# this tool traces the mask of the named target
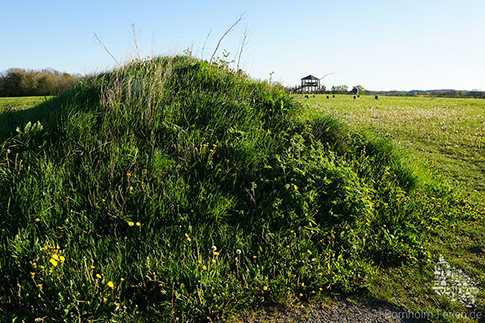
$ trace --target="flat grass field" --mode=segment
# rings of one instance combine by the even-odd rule
[[[322,112],[328,113],[354,127],[363,128],[383,137],[389,137],[400,145],[420,155],[435,169],[437,174],[443,175],[470,192],[477,195],[481,198],[485,197],[485,100],[473,99],[438,98],[416,97],[391,97],[381,96],[377,100],[372,96],[362,96],[355,100],[349,95],[342,95],[335,98],[326,99],[327,95],[318,95],[314,98],[305,99],[301,94],[300,100],[315,108],[309,113],[308,118],[314,117],[313,113],[318,114]]]
[[[391,97],[381,96],[376,100],[374,96],[362,96],[356,99],[349,95],[337,95],[328,99],[326,95],[319,95],[305,99],[303,95],[295,95],[298,100],[312,107],[303,118],[311,119],[323,113],[332,115],[354,128],[374,133],[378,136],[389,138],[407,151],[410,155],[414,155],[429,165],[434,176],[441,176],[455,187],[465,192],[476,203],[451,230],[435,230],[433,244],[434,252],[442,255],[450,263],[479,280],[480,286],[484,286],[485,257],[485,228],[483,224],[485,192],[485,100],[471,99],[423,97]],[[419,295],[423,295],[418,285],[425,282],[423,274],[420,270],[405,269],[404,271],[392,270],[388,272],[389,276],[382,276],[382,289],[373,291],[378,295],[392,302],[404,304],[411,308],[417,304],[426,307],[423,300],[419,300]],[[479,300],[483,303],[484,289],[480,287]]]
[[[34,96],[30,97],[0,97],[0,113],[6,109],[9,108],[13,110],[17,110],[30,108],[45,101],[51,97]]]

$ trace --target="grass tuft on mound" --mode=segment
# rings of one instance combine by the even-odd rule
[[[54,320],[156,321],[211,321],[220,320],[263,301],[287,304],[297,301],[322,298],[331,293],[359,293],[368,289],[380,267],[426,263],[430,258],[427,246],[428,230],[455,218],[459,198],[388,140],[353,131],[331,116],[304,121],[299,117],[305,107],[271,84],[250,79],[246,74],[185,56],[135,61],[119,69],[85,80],[72,89],[29,110],[3,113],[0,117],[0,218],[1,224],[0,267],[2,299],[1,319],[50,317]]]

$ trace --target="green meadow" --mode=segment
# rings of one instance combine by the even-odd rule
[[[433,292],[433,269],[441,256],[483,287],[482,190],[481,181],[483,117],[478,116],[484,101],[361,97],[358,101],[346,96],[328,100],[324,96],[308,99],[290,95],[270,82],[253,80],[243,72],[230,70],[226,64],[207,63],[185,55],[134,61],[110,72],[90,77],[57,97],[0,102],[0,239],[0,276],[0,319],[7,322],[35,321],[168,322],[211,322],[239,320],[243,310],[255,310],[264,303],[291,307],[306,302],[329,302],[333,296],[376,298],[415,312],[483,312],[483,290],[459,302]],[[436,322],[455,320],[441,317]]]

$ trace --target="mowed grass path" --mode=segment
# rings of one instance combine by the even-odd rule
[[[381,97],[377,100],[372,96],[363,96],[354,100],[352,96],[342,95],[335,98],[326,99],[326,95],[318,95],[314,98],[304,99],[302,95],[301,100],[314,107],[313,112],[317,114],[323,112],[332,114],[354,127],[362,127],[384,137],[390,137],[403,146],[416,152],[421,155],[436,169],[437,173],[455,181],[461,186],[472,193],[476,192],[482,199],[485,195],[485,100],[469,99],[410,97]],[[306,117],[315,117],[311,115]]]

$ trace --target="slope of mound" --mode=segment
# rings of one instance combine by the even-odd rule
[[[244,74],[188,57],[163,57],[148,61],[135,61],[120,69],[85,80],[74,88],[18,117],[22,124],[6,124],[0,148],[0,219],[1,223],[0,274],[9,278],[0,282],[3,298],[1,316],[66,320],[93,319],[115,320],[206,321],[223,319],[235,311],[265,301],[282,303],[321,297],[333,292],[353,293],[367,290],[380,266],[427,262],[428,256],[425,245],[427,230],[453,216],[451,194],[439,184],[427,185],[422,174],[405,162],[403,154],[390,142],[351,132],[330,116],[303,122],[298,119],[299,110],[306,108],[285,94],[281,88],[252,80]]]

